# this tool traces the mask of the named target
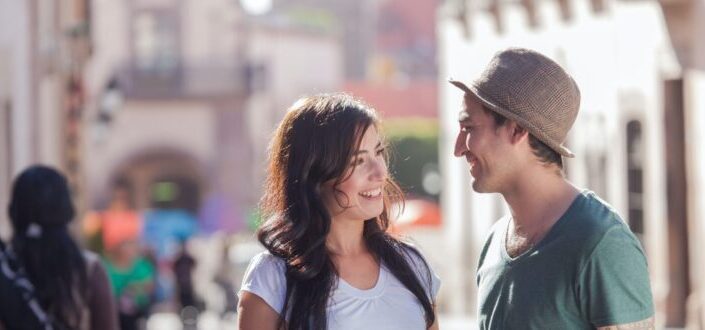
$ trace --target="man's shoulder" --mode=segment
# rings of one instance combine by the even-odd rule
[[[580,246],[582,251],[589,252],[611,233],[618,232],[627,236],[633,236],[628,226],[612,206],[592,192],[586,190],[579,195],[574,203],[566,214],[565,229],[561,231],[562,236],[576,246]]]
[[[582,191],[565,214],[567,224],[571,231],[577,231],[585,235],[592,234],[602,234],[613,228],[625,225],[625,223],[615,209],[608,203],[591,191]]]

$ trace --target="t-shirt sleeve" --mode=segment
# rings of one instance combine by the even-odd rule
[[[413,247],[408,247],[406,252],[410,265],[414,270],[423,287],[429,294],[431,301],[435,302],[441,283],[440,277],[435,273],[428,262],[417,248]]]
[[[597,327],[630,323],[646,319],[652,316],[654,312],[646,259],[639,243],[635,236],[624,226],[615,226],[607,231],[604,236],[596,246],[580,273],[578,288],[581,306],[585,314],[589,316],[590,322]]]
[[[261,298],[280,315],[283,308],[286,292],[285,264],[283,260],[277,258],[266,252],[263,252],[254,257],[246,270],[240,292],[245,291],[255,294]]]

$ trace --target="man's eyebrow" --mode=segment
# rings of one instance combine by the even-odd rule
[[[459,112],[458,117],[458,121],[461,122],[470,122],[471,120],[470,116],[467,111],[463,110],[464,111]]]

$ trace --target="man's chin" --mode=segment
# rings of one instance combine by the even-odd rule
[[[487,193],[489,192],[487,188],[477,180],[474,180],[472,183],[472,188],[475,192],[480,193]]]

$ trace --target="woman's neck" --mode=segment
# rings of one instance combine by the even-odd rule
[[[326,247],[333,255],[342,256],[358,255],[359,254],[368,252],[363,236],[364,228],[364,221],[355,220],[339,219],[333,218],[331,221],[331,228],[326,239]]]

